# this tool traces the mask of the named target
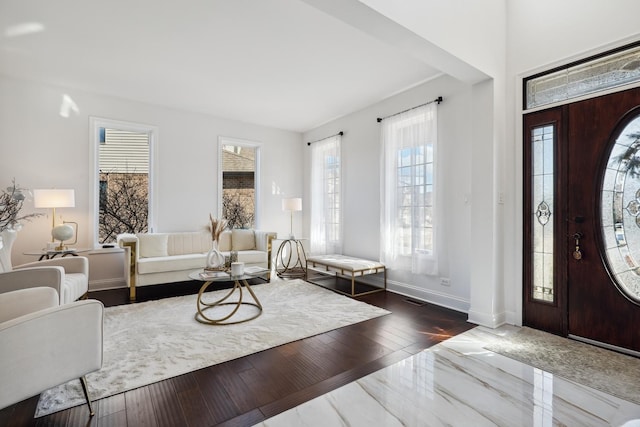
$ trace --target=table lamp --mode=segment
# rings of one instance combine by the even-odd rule
[[[53,235],[53,230],[55,226],[56,208],[75,207],[75,193],[73,189],[33,189],[34,201],[34,208],[52,208],[52,243],[56,239]]]
[[[302,198],[289,198],[282,200],[282,207],[283,211],[290,211],[291,219],[291,225],[289,239],[294,240],[295,236],[293,232],[293,212],[302,210]]]

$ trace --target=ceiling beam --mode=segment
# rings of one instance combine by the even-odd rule
[[[416,59],[453,77],[463,82],[471,84],[486,80],[489,76],[403,26],[381,14],[358,0],[300,0],[303,2],[381,41],[398,48]]]

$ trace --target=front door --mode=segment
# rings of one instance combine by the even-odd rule
[[[637,327],[640,321],[640,88],[621,92],[578,102],[525,116],[525,201],[525,279],[524,324],[565,336],[569,335],[604,344],[634,351],[640,351],[640,333]]]

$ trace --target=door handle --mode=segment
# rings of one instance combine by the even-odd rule
[[[574,233],[573,237],[575,241],[575,248],[572,254],[574,260],[579,261],[581,260],[583,256],[582,251],[580,247],[580,240],[584,237],[583,233],[579,232],[575,232],[577,233]]]

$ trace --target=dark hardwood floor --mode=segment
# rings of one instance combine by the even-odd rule
[[[389,292],[382,292],[357,298],[363,301],[390,310],[392,314],[345,327],[206,368],[93,402],[96,413],[90,420],[86,404],[37,419],[32,418],[38,401],[38,395],[0,411],[0,426],[137,426],[250,426],[405,358],[474,326],[466,322],[466,314],[428,304],[423,304]],[[146,287],[140,290],[139,301],[196,292],[200,283]],[[126,289],[92,292],[90,298],[100,299],[107,306],[127,303]]]

